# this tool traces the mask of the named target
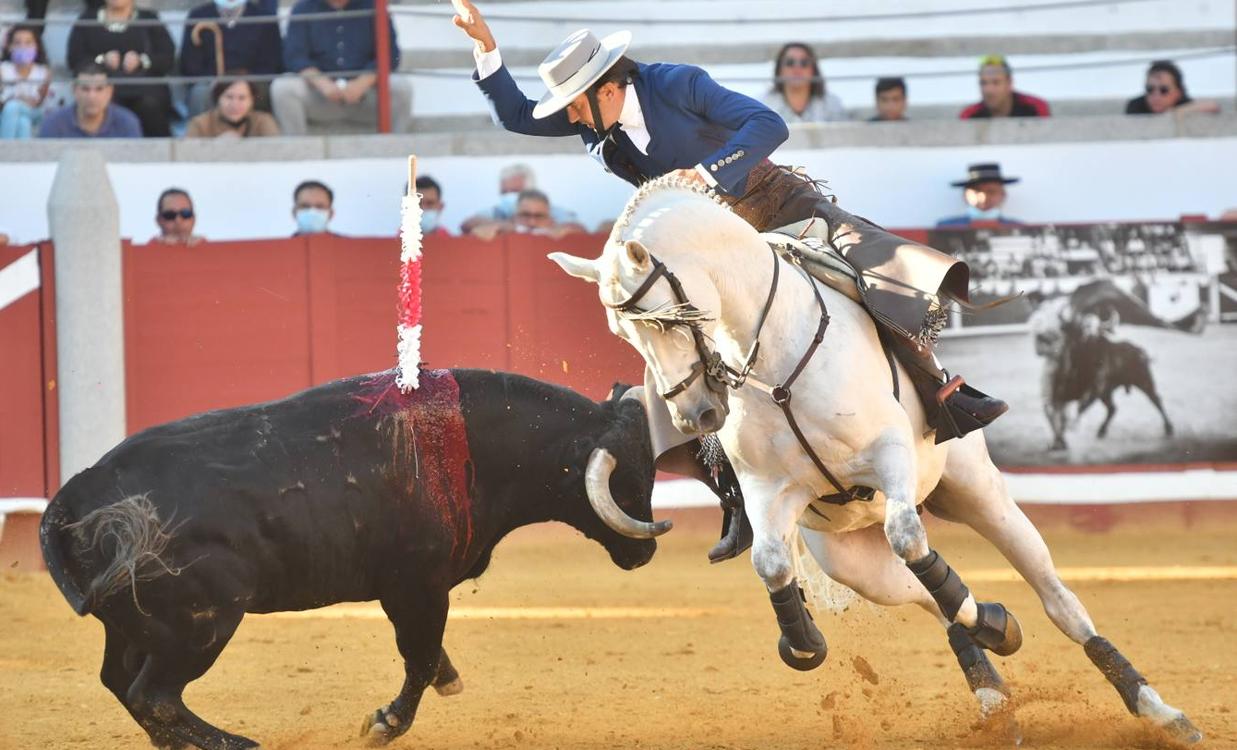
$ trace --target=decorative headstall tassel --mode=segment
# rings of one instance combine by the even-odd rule
[[[408,161],[408,185],[405,196],[401,200],[401,223],[400,227],[401,247],[401,261],[398,299],[397,352],[398,361],[396,383],[401,392],[407,393],[418,387],[422,328],[421,275],[422,241],[420,196],[416,191],[416,156],[411,154]]]

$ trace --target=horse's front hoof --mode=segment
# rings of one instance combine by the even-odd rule
[[[823,664],[827,656],[827,645],[821,651],[805,651],[793,648],[785,636],[780,636],[778,644],[779,655],[786,665],[799,671],[810,671]]]
[[[1023,641],[1022,631],[1019,623],[1015,616],[999,603],[982,603],[977,603],[978,612],[976,625],[967,631],[979,645],[1001,656],[1009,656],[1019,650]]]

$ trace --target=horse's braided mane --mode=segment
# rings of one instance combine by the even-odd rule
[[[695,180],[685,178],[671,172],[643,183],[629,200],[614,227],[612,236],[618,237],[628,226],[640,204],[650,196],[669,189],[685,190],[702,196],[730,211],[730,205],[724,202],[713,188],[702,184]]]

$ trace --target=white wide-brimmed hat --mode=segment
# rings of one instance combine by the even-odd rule
[[[560,111],[586,90],[620,59],[630,44],[631,34],[627,31],[616,32],[600,39],[586,28],[571,34],[538,65],[538,73],[548,89],[533,109],[533,118],[541,119]]]

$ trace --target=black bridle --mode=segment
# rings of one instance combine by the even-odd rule
[[[690,302],[679,279],[661,262],[650,254],[653,270],[627,299],[616,304],[602,303],[617,313],[639,313],[647,316],[647,320],[668,326],[685,325],[690,328],[698,358],[687,377],[660,395],[668,401],[683,392],[703,375],[707,388],[720,395],[728,388],[737,390],[746,383],[759,355],[760,336],[775,297],[779,281],[780,259],[776,251],[770,247],[773,258],[773,274],[768,295],[760,315],[748,354],[740,368],[734,368],[723,361],[719,353],[709,348],[699,323],[701,311]],[[814,294],[820,313],[817,331],[792,373],[781,384],[771,387],[760,382],[760,389],[767,393],[782,411],[792,432],[807,455],[824,478],[838,490],[837,494],[821,497],[821,501],[841,505],[856,499],[870,501],[874,494],[872,488],[858,486],[845,489],[811,446],[799,426],[791,408],[791,388],[821,344],[830,320],[824,300],[814,279],[799,263],[794,266],[803,274]],[[655,316],[653,311],[641,309],[638,304],[663,276],[671,287],[679,315]]]
[[[683,392],[703,375],[706,386],[715,393],[722,394],[728,389],[738,389],[745,383],[758,358],[761,333],[776,294],[779,278],[780,263],[777,254],[771,249],[773,256],[773,274],[767,299],[758,320],[752,344],[742,366],[737,369],[728,365],[717,352],[709,348],[697,317],[653,317],[650,311],[639,308],[638,304],[663,276],[670,286],[679,311],[699,315],[701,311],[690,302],[679,279],[658,259],[650,255],[653,266],[652,272],[626,300],[616,304],[603,303],[617,313],[637,313],[650,316],[646,319],[668,326],[685,325],[690,330],[698,357],[689,374],[681,381],[661,394],[663,399],[669,400]]]

